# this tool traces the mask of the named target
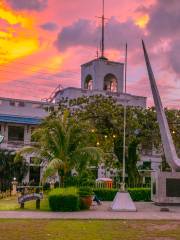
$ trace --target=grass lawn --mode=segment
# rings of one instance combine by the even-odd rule
[[[5,211],[10,210],[21,210],[20,207],[20,206],[17,201],[17,197],[7,197],[9,198],[0,199],[0,211],[7,210]],[[42,200],[41,201],[41,209],[39,210],[44,211],[49,211],[49,207],[48,200],[46,195],[44,195],[44,199]],[[36,210],[36,201],[30,201],[25,203],[25,206],[24,210]]]
[[[176,221],[135,221],[113,220],[107,220],[101,221],[91,220],[0,220],[0,240],[4,240],[8,239],[15,240],[58,240],[119,240],[123,239],[124,240],[176,240],[180,239],[180,222]]]

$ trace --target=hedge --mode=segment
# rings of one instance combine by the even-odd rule
[[[151,200],[151,189],[149,188],[132,188],[128,189],[128,190],[131,196],[134,201],[141,201],[150,202]]]
[[[129,192],[131,196],[134,201],[147,201],[145,202],[151,201],[151,189],[149,188],[129,188],[128,191]],[[118,190],[117,189],[101,188],[100,188],[93,189],[94,192],[97,197],[102,201],[112,201],[114,198]]]
[[[49,206],[52,211],[75,211],[79,210],[79,196],[76,188],[70,187],[68,188],[60,188],[54,189],[49,193],[48,198],[49,202]]]

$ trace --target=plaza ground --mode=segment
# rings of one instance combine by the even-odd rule
[[[150,202],[135,202],[138,212],[114,212],[110,211],[111,202],[103,202],[101,206],[93,205],[89,211],[67,212],[52,212],[49,210],[47,196],[41,203],[41,210],[35,210],[35,201],[32,201],[25,204],[25,209],[21,211],[16,197],[5,198],[0,200],[0,240],[40,240],[76,240],[127,240],[180,240],[180,206],[169,207],[169,212],[162,212],[161,207],[157,206]]]
[[[48,205],[48,200],[46,195],[45,197],[41,202],[41,209],[36,211],[35,202],[36,201],[32,201],[25,203],[25,207],[23,211],[17,202],[17,198],[13,197],[2,199],[0,201],[0,220],[5,218],[10,219],[15,219],[13,218],[20,219],[97,219],[95,220],[102,219],[100,220],[106,219],[113,220],[118,219],[135,220],[180,220],[180,206],[172,206],[168,207],[169,212],[162,212],[160,206],[156,206],[151,202],[134,202],[137,208],[137,212],[114,212],[110,210],[111,202],[104,202],[99,206],[94,203],[90,210],[86,211],[70,212],[51,212]]]
[[[121,220],[51,220],[31,220],[23,219],[19,220],[11,219],[6,219],[4,220],[0,220],[0,240],[39,240],[37,239],[46,240],[76,240],[74,239],[83,240],[149,240],[176,240],[180,239],[180,222],[176,221],[137,221],[127,220],[129,221]]]

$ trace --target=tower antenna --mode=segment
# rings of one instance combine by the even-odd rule
[[[104,14],[104,10],[105,6],[103,5],[105,5],[104,0],[101,1],[103,1],[102,4],[102,32],[101,47],[101,56],[103,59],[104,55],[104,36],[105,38],[104,33],[105,19]]]
[[[102,16],[97,18],[101,19],[101,35],[100,46],[101,56],[100,58],[106,59],[104,55],[105,49],[105,20],[108,18],[105,18],[105,12],[104,14],[105,10],[105,0],[102,0]]]

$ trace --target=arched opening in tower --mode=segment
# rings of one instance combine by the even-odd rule
[[[115,75],[111,74],[107,74],[104,78],[104,90],[107,91],[113,92],[117,92],[117,79]]]
[[[93,86],[93,80],[91,75],[87,75],[87,77],[85,79],[84,85],[84,89],[91,90],[92,90]]]

